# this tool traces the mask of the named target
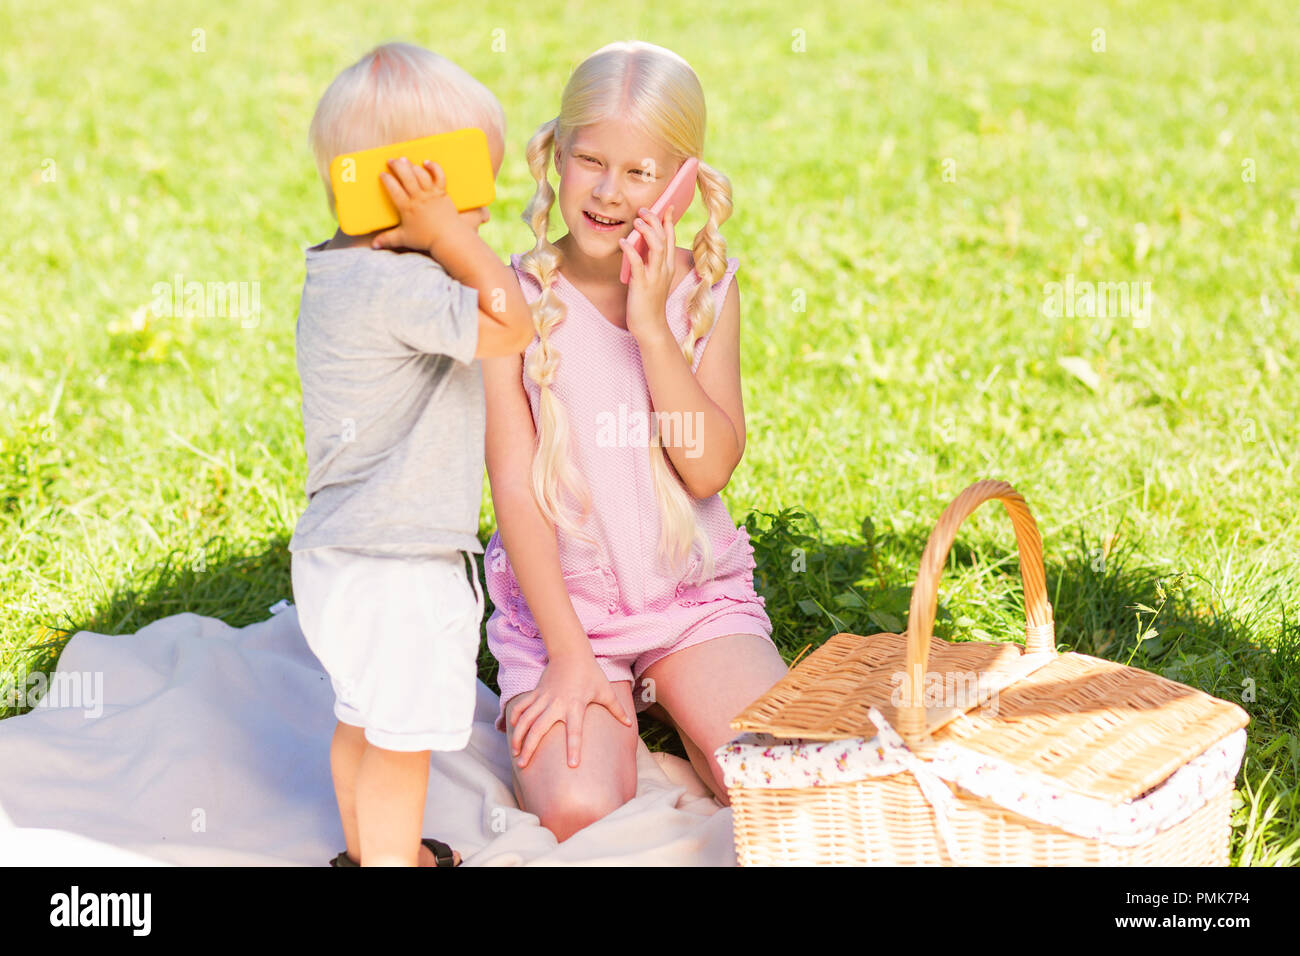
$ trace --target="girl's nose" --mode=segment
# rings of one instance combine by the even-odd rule
[[[612,205],[612,200],[617,198],[617,190],[612,180],[603,178],[598,181],[593,189],[593,198],[605,206]]]

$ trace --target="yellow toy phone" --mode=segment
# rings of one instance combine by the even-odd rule
[[[348,235],[360,235],[398,225],[400,217],[380,178],[381,173],[389,171],[388,159],[404,156],[418,167],[428,159],[438,163],[445,173],[447,193],[460,212],[488,205],[495,199],[495,183],[486,133],[480,128],[472,127],[337,156],[330,163],[330,174],[340,229]]]

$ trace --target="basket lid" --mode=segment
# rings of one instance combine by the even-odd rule
[[[926,741],[917,748],[922,757],[930,744],[949,743],[991,756],[1050,781],[1058,789],[1116,802],[1133,799],[1155,787],[1190,760],[1250,721],[1241,707],[1150,672],[1082,654],[1022,654],[1017,644],[952,643],[932,638],[927,674],[942,678],[938,703],[926,703]],[[732,721],[733,729],[813,741],[875,736],[877,729],[866,713],[874,705],[896,729],[907,638],[899,634],[879,634],[866,637],[841,632],[808,657]],[[974,686],[980,691],[961,700],[962,689]]]
[[[874,705],[892,726],[898,727],[902,680],[906,669],[907,640],[904,634],[881,633],[866,637],[842,632],[829,639],[731,722],[733,729],[810,740],[832,740],[876,734],[867,712]],[[926,731],[931,734],[1015,680],[1027,670],[1046,662],[1044,655],[1024,655],[1022,647],[1009,643],[952,643],[933,638],[930,648],[930,673],[943,676],[943,693],[925,701]]]
[[[943,727],[933,738],[996,757],[1026,771],[1048,778],[1063,790],[1114,801],[1133,800],[1157,786],[1185,764],[1249,722],[1249,716],[1240,706],[1153,673],[1084,654],[1064,653],[996,695],[989,706],[972,709]]]

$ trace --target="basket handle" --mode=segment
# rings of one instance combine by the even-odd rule
[[[937,585],[958,528],[967,517],[986,501],[996,498],[1002,502],[1013,524],[1017,538],[1026,612],[1026,653],[1055,652],[1054,626],[1051,606],[1047,598],[1041,539],[1036,523],[1021,494],[1005,481],[986,480],[970,485],[944,510],[924,549],[911,598],[906,636],[907,642],[902,704],[897,716],[899,732],[910,746],[920,743],[927,738],[923,685],[937,605]]]

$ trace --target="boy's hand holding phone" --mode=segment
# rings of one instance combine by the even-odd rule
[[[447,195],[445,174],[438,164],[430,160],[417,167],[404,157],[388,161],[390,172],[381,173],[381,180],[398,211],[401,220],[398,225],[377,235],[370,246],[375,249],[403,248],[424,251],[437,258],[434,248],[444,241],[464,242],[465,232],[474,233],[461,217],[456,205]]]

